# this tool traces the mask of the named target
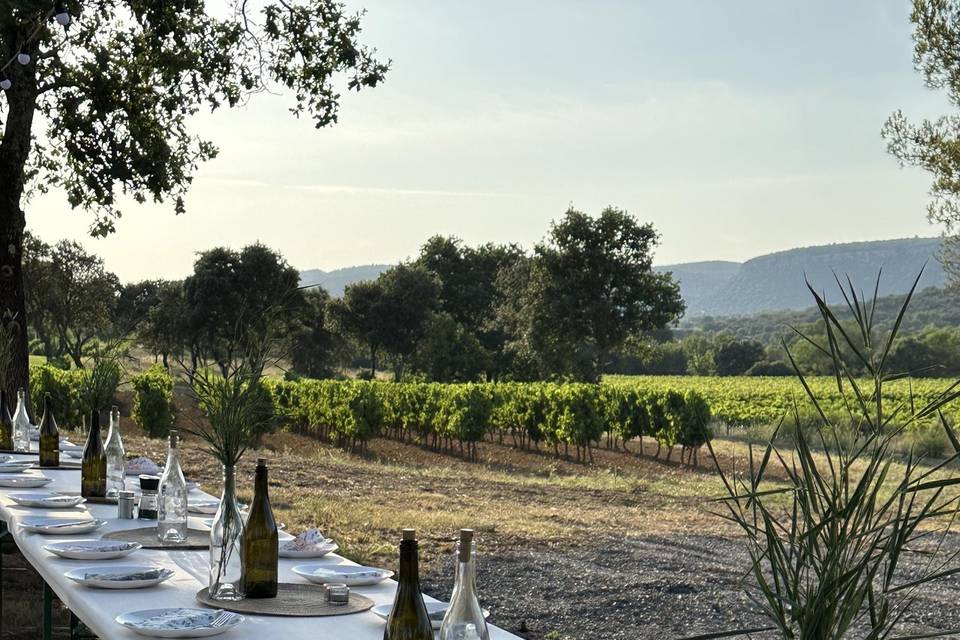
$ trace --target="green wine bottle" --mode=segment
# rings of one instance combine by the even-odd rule
[[[10,414],[5,390],[0,389],[0,450],[13,451],[13,437],[14,427],[11,414]]]
[[[265,459],[259,458],[256,469],[254,496],[244,530],[242,545],[242,570],[244,594],[246,598],[276,598],[278,586],[278,530],[268,495],[268,470]]]
[[[89,431],[82,458],[81,475],[81,495],[85,498],[106,498],[106,455],[101,436],[100,420],[99,411],[95,409],[92,411]]]
[[[384,640],[433,640],[434,636],[431,622],[420,590],[418,560],[418,546],[415,529],[403,529],[400,553],[398,587],[395,598],[384,633]]]
[[[45,392],[43,404],[43,414],[40,426],[39,451],[39,463],[41,467],[58,467],[60,463],[59,438],[59,432],[50,403],[50,394]]]

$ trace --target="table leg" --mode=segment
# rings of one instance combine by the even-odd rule
[[[51,589],[48,584],[44,581],[43,596],[43,625],[42,630],[43,636],[43,640],[51,640],[52,636],[52,606],[53,594]]]

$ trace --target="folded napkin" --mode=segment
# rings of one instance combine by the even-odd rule
[[[158,568],[146,571],[130,573],[100,573],[92,572],[84,573],[84,580],[90,580],[95,579],[99,580],[120,581],[127,581],[150,580],[160,578],[166,570]]]
[[[325,538],[322,532],[316,528],[311,528],[282,544],[280,548],[290,551],[303,551],[310,550],[332,544],[332,541]]]
[[[164,630],[177,629],[192,629],[212,626],[214,621],[224,610],[215,610],[208,613],[189,609],[172,609],[143,620],[138,626],[147,629],[160,629]]]
[[[73,545],[65,545],[60,548],[61,551],[72,552],[88,552],[93,551],[107,553],[127,550],[132,546],[131,543],[121,542],[110,544],[104,542],[94,547],[79,544]]]
[[[139,475],[143,474],[150,475],[159,475],[163,469],[159,465],[150,459],[145,457],[137,457],[127,462],[125,470],[127,475]]]

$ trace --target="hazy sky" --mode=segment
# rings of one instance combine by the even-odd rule
[[[175,217],[170,206],[129,204],[112,238],[85,241],[123,280],[183,276],[190,271],[196,252],[219,244],[239,247],[257,240],[280,250],[297,268],[331,268],[411,258],[430,234],[454,234],[470,243],[515,241],[531,247],[570,204],[593,214],[612,203],[655,225],[662,234],[657,263],[713,259],[741,260],[770,251],[810,244],[937,234],[924,217],[928,176],[917,169],[899,169],[878,134],[885,119],[897,107],[912,115],[936,114],[946,101],[925,89],[913,66],[906,0],[771,2],[764,0],[737,1],[489,0],[483,3],[442,0],[348,0],[349,7],[367,7],[364,40],[394,62],[385,85],[344,98],[340,124],[320,131],[290,115],[285,97],[259,96],[245,109],[198,117],[193,128],[219,145],[222,154],[199,171],[184,216]],[[84,237],[90,217],[70,209],[58,193],[30,203],[27,224],[46,240]]]

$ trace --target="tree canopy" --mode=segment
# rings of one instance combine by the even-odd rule
[[[0,185],[0,243],[14,249],[0,254],[0,319],[9,327],[21,327],[27,322],[22,279],[23,209],[30,194],[58,188],[71,206],[92,213],[91,234],[109,234],[125,206],[124,197],[137,201],[171,201],[177,214],[186,210],[185,196],[199,164],[216,156],[216,144],[190,133],[190,117],[200,111],[240,105],[258,93],[270,90],[289,94],[292,114],[307,118],[318,128],[338,120],[341,91],[374,87],[382,81],[390,65],[360,42],[362,14],[351,13],[337,0],[281,0],[253,5],[242,0],[228,0],[223,8],[201,0],[142,2],[127,0],[65,0],[64,6],[73,19],[66,32],[53,20],[53,4],[48,0],[1,0],[0,9],[0,61],[14,60],[21,51],[30,57],[26,64],[14,63],[4,70],[9,84],[0,103]],[[28,376],[26,331],[18,331],[8,384],[26,386]]]

